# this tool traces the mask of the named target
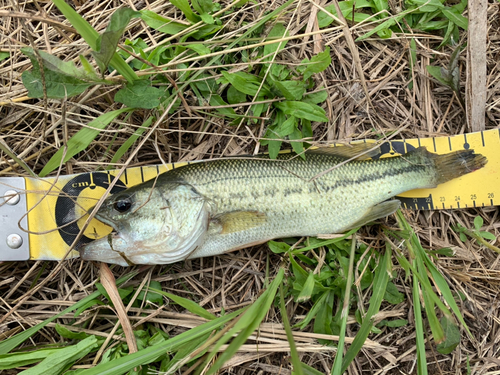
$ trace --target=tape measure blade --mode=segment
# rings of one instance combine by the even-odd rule
[[[76,217],[94,204],[104,192],[118,171],[108,171],[62,176],[56,181],[53,177],[38,179],[26,178],[28,214],[28,225],[30,229],[30,259],[44,259],[57,260],[62,259],[68,250],[72,239],[84,219]],[[486,167],[473,173],[441,185],[435,189],[414,190],[398,196],[404,208],[426,210],[489,206],[500,204],[500,131],[495,129],[488,131],[457,136],[391,141],[386,150],[403,153],[420,146],[426,146],[429,151],[442,154],[466,148],[471,148],[489,159]],[[182,163],[128,168],[120,179],[117,189],[128,187],[156,177],[159,173],[188,164]],[[102,236],[112,229],[94,219],[85,233],[87,238],[91,238],[94,232]],[[69,257],[78,256],[78,252],[72,252]],[[68,223],[75,218],[76,226]],[[61,228],[61,221],[66,224]]]
[[[447,137],[412,139],[405,141],[415,147],[424,146],[430,151],[442,154],[465,149],[473,149],[476,153],[484,155],[488,159],[488,163],[484,168],[441,185],[433,189],[427,189],[413,190],[405,193],[400,196],[409,208],[427,209],[425,203],[429,203],[432,209],[446,209],[493,206],[500,204],[500,135],[497,129],[487,131]]]

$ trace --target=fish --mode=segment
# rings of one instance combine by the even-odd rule
[[[433,187],[484,167],[487,162],[486,158],[470,149],[440,155],[429,152],[425,147],[419,147],[403,155],[389,158],[371,158],[378,151],[366,152],[366,144],[357,146],[329,147],[306,152],[305,159],[292,154],[280,154],[275,161],[266,156],[219,159],[190,164],[161,174],[155,178],[106,198],[94,217],[114,229],[108,236],[89,243],[79,250],[81,258],[126,266],[137,264],[169,264],[188,259],[212,256],[264,243],[274,239],[340,233],[359,227],[394,213],[400,206],[400,201],[391,198],[408,190]]]

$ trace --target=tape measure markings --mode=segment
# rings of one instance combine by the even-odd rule
[[[125,169],[123,174],[125,181],[124,181],[127,186],[128,186],[129,182],[128,184],[128,174],[127,169]]]
[[[144,173],[142,165],[140,168],[141,182],[145,182],[144,177]]]

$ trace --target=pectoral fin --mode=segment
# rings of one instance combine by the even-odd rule
[[[226,234],[240,231],[245,230],[262,225],[266,222],[267,218],[266,214],[256,211],[235,211],[218,215],[212,219],[212,223],[217,223],[220,228],[220,234]]]
[[[401,202],[398,200],[392,200],[386,201],[381,203],[374,206],[366,212],[364,216],[344,230],[349,230],[358,227],[362,226],[368,223],[378,219],[389,215],[394,213],[400,206]]]

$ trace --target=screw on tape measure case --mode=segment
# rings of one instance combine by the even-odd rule
[[[0,196],[4,197],[4,204],[0,205],[0,260],[58,260],[63,258],[87,219],[86,213],[106,191],[117,172],[107,171],[38,179],[6,177],[0,179]],[[483,169],[441,185],[434,189],[423,189],[407,192],[397,197],[402,201],[402,207],[408,209],[446,209],[500,205],[500,128],[482,132],[454,136],[387,142],[381,145],[381,157],[403,154],[423,145],[431,152],[442,154],[463,149],[472,149],[488,158],[488,164]],[[160,173],[182,166],[188,163],[178,163],[158,166],[136,167],[127,169],[113,189],[113,194],[126,188],[156,177]],[[111,228],[94,219],[87,228],[79,243],[82,244],[107,235],[111,232]],[[68,257],[75,257],[79,254],[74,250]],[[13,205],[13,197],[19,197],[18,201]],[[10,199],[10,204],[5,202]]]

